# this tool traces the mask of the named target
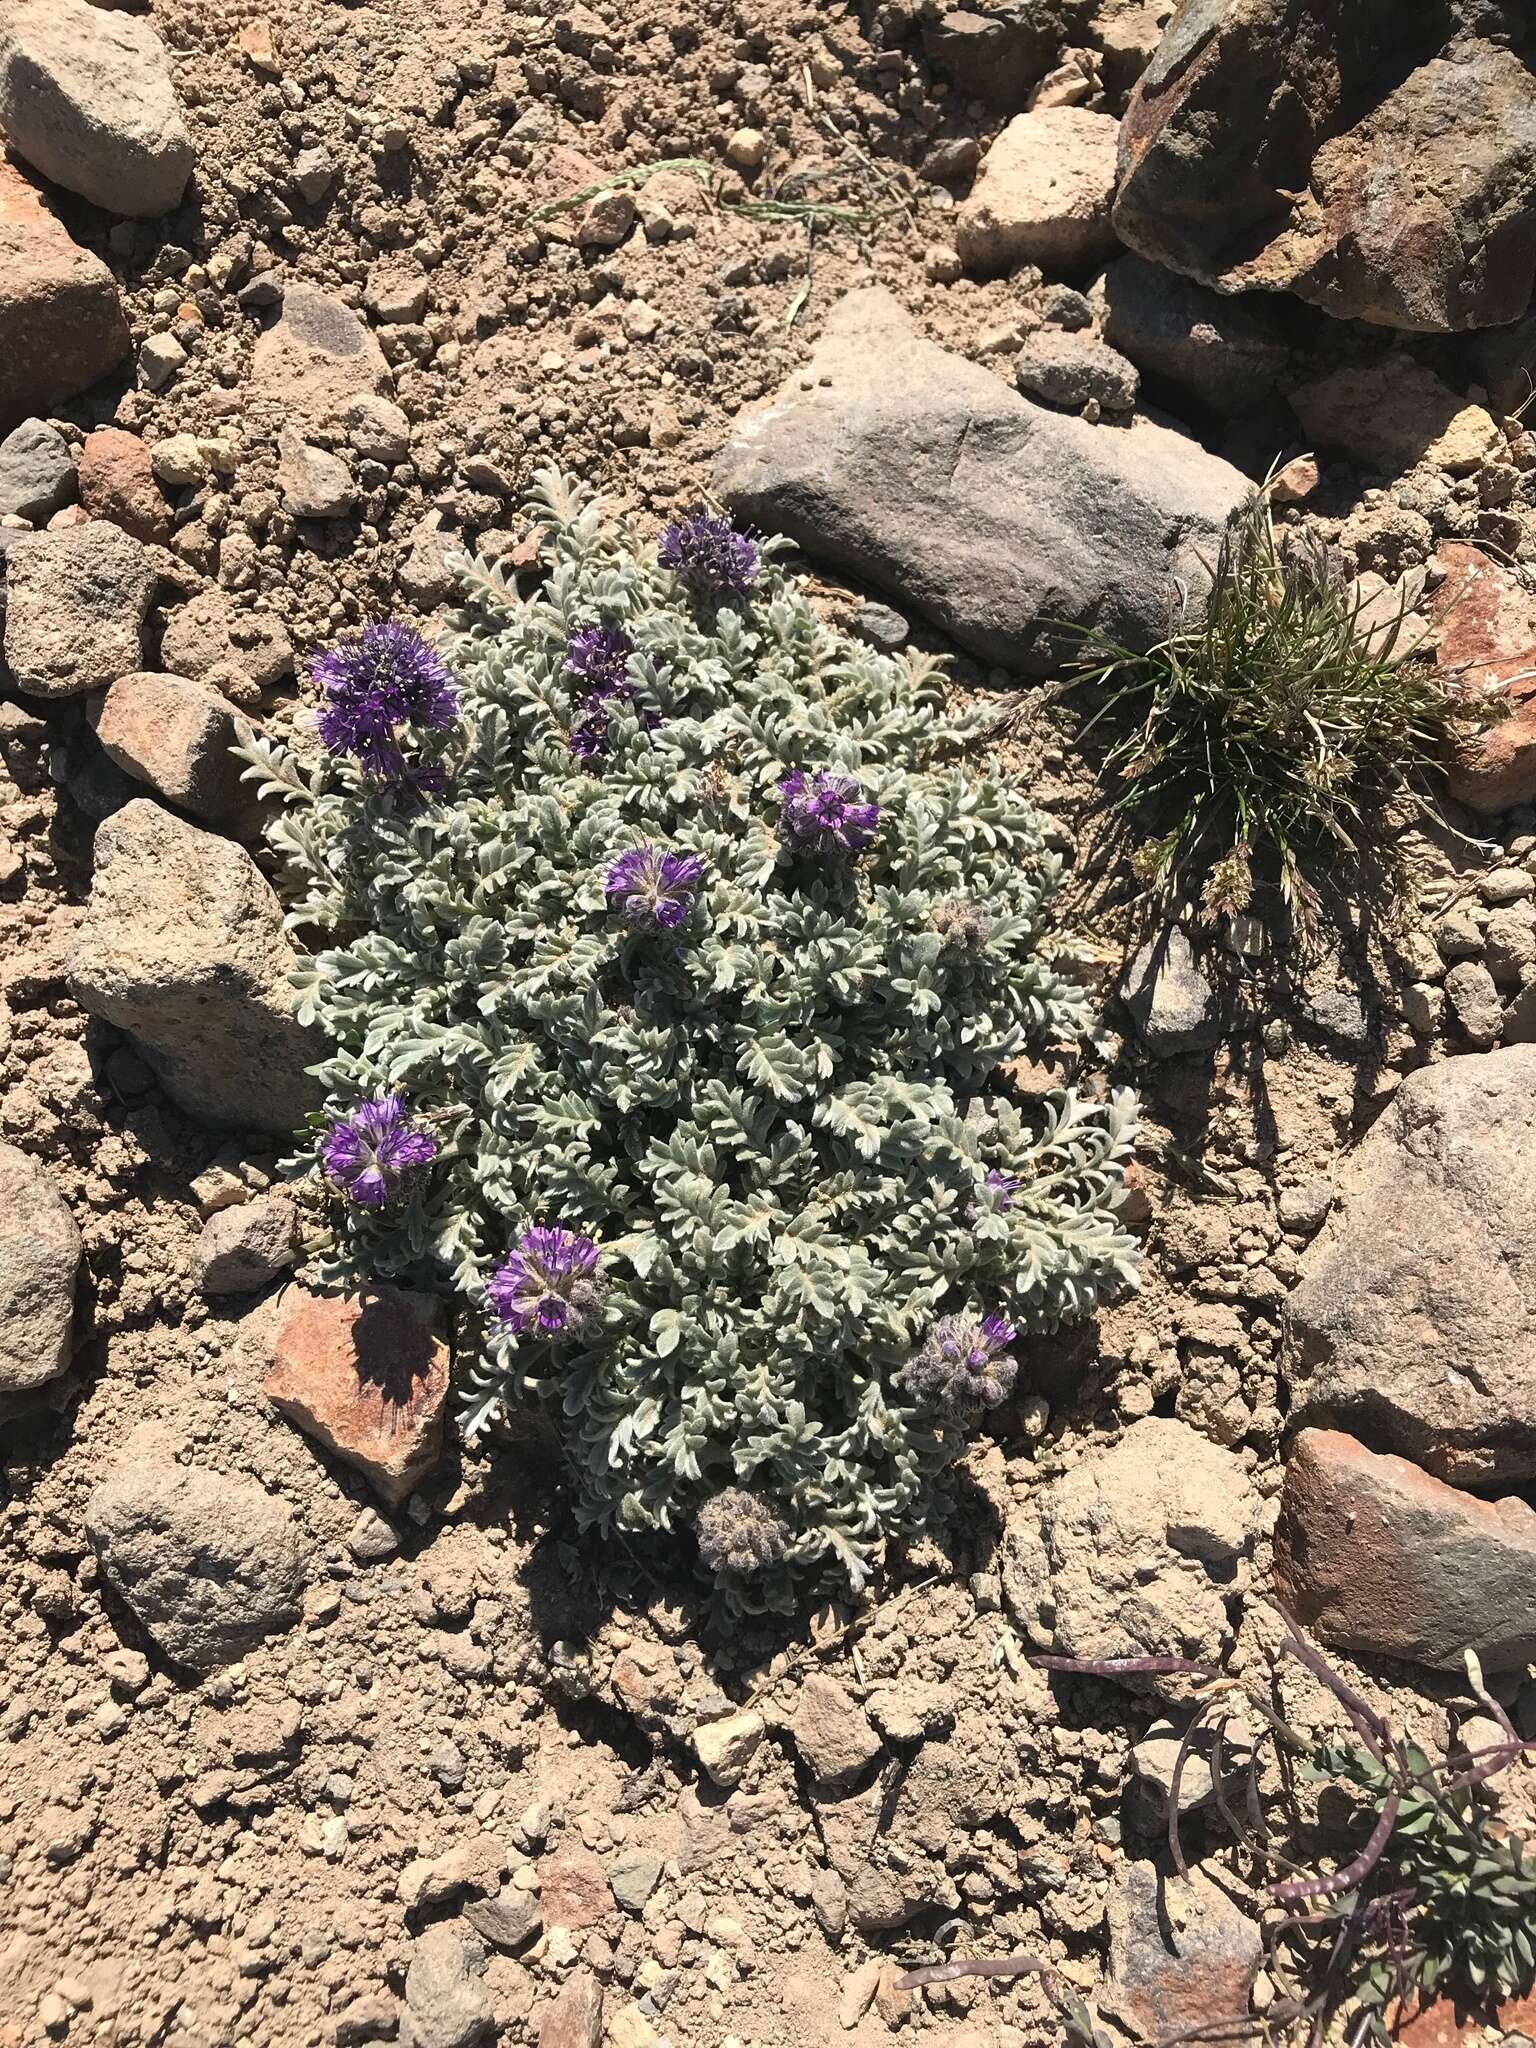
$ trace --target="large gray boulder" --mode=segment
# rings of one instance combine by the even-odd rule
[[[0,1393],[23,1392],[55,1378],[69,1363],[75,1287],[81,1253],[81,1238],[70,1211],[40,1163],[15,1147],[0,1143]]]
[[[164,46],[148,21],[76,0],[10,0],[0,19],[0,127],[13,150],[51,181],[116,214],[154,218],[180,202],[194,165],[194,152],[172,82]]]
[[[812,359],[769,403],[742,413],[715,468],[715,485],[738,514],[791,537],[810,553],[915,605],[975,654],[1036,674],[1050,674],[1081,649],[1080,627],[1095,628],[1119,644],[1143,649],[1165,632],[1177,578],[1202,592],[1225,523],[1252,488],[1239,472],[1175,431],[1142,419],[1129,429],[1098,426],[1035,406],[985,369],[924,339],[888,292],[872,287],[849,294],[833,309]]]
[[[293,1515],[256,1484],[171,1463],[132,1460],[119,1467],[91,1494],[85,1524],[109,1589],[127,1606],[156,1647],[175,1664],[207,1671],[240,1658],[262,1640],[297,1621],[305,1583],[305,1556]]]
[[[1401,0],[1186,0],[1134,92],[1122,126],[1114,224],[1121,240],[1143,255],[1226,291],[1288,290],[1331,314],[1409,330],[1439,332],[1498,325],[1526,313],[1536,272],[1536,86],[1529,26],[1495,42],[1494,21],[1515,11],[1463,0],[1404,7]]]
[[[1536,1476],[1536,1044],[1451,1059],[1409,1075],[1340,1177],[1340,1201],[1328,1225],[1302,1258],[1302,1276],[1287,1309],[1288,1379],[1293,1420],[1348,1430],[1380,1449],[1396,1451],[1447,1481],[1476,1484]]]
[[[272,888],[246,850],[139,797],[111,817],[97,833],[95,874],[88,910],[69,963],[71,987],[82,1007],[128,1033],[158,1072],[169,1094],[189,1113],[217,1124],[290,1132],[318,1101],[319,1090],[305,1068],[323,1056],[323,1044],[294,1017],[288,978],[295,959]]]

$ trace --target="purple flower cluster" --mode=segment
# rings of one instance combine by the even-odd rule
[[[998,1214],[1011,1207],[1014,1196],[1023,1184],[1020,1177],[994,1167],[988,1170],[984,1178],[982,1193],[973,1206],[973,1216],[985,1209]]]
[[[640,931],[672,931],[680,927],[690,915],[705,872],[703,861],[694,855],[676,854],[648,844],[628,850],[616,858],[608,867],[605,889],[609,907],[618,911],[631,926]]]
[[[880,805],[865,800],[855,778],[824,769],[810,774],[796,770],[782,778],[778,786],[784,802],[779,824],[780,839],[793,851],[858,853],[870,844],[879,822]]]
[[[700,512],[668,524],[657,547],[660,563],[673,571],[699,595],[711,598],[744,597],[761,572],[761,554],[755,542],[724,518]]]
[[[590,1237],[559,1227],[534,1227],[525,1231],[488,1283],[487,1298],[496,1317],[519,1335],[532,1330],[546,1336],[575,1334],[599,1311],[604,1289],[599,1273],[600,1249]]]
[[[592,626],[579,630],[569,641],[564,662],[566,672],[581,679],[586,683],[591,698],[626,697],[630,692],[627,670],[628,659],[633,650],[631,641],[620,629],[606,626]]]
[[[581,762],[589,762],[605,751],[608,729],[608,703],[629,698],[632,693],[627,674],[627,661],[633,649],[628,636],[615,627],[593,626],[579,630],[569,641],[563,666],[567,674],[581,679],[588,685],[580,722],[572,729],[568,741],[571,753]]]
[[[348,1115],[333,1122],[322,1143],[321,1154],[325,1175],[358,1206],[378,1207],[397,1197],[416,1174],[436,1160],[439,1148],[434,1136],[410,1126],[407,1099],[399,1093],[380,1096],[361,1103]]]
[[[402,623],[377,623],[312,659],[310,674],[324,698],[317,719],[322,740],[332,753],[353,756],[368,774],[383,782],[399,783],[408,779],[403,740],[407,735],[448,730],[458,717],[458,700],[447,665],[418,632]]]
[[[974,1315],[950,1315],[937,1321],[924,1343],[897,1375],[898,1380],[913,1396],[932,1402],[948,1420],[963,1423],[974,1421],[983,1410],[997,1406],[1011,1391],[1017,1372],[1017,1360],[1006,1350],[1017,1334],[1013,1326],[998,1315],[978,1320]]]

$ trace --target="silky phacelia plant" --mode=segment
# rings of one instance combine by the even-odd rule
[[[322,1142],[321,1157],[325,1175],[352,1203],[375,1208],[399,1198],[411,1180],[434,1161],[440,1148],[431,1133],[412,1127],[405,1097],[396,1092],[365,1101],[331,1122]]]
[[[447,731],[458,718],[457,695],[443,658],[414,629],[398,623],[378,623],[317,657],[311,665],[311,679],[323,694],[317,722],[322,741],[333,753],[354,758],[367,775],[383,783],[405,781],[433,735]]]
[[[535,1227],[526,1231],[493,1276],[486,1290],[488,1303],[498,1319],[519,1335],[533,1330],[546,1336],[573,1335],[592,1321],[601,1305],[603,1284],[599,1276],[601,1254],[590,1236],[560,1228]]]
[[[780,780],[779,790],[782,802],[779,823],[780,838],[791,851],[822,855],[859,853],[871,843],[879,823],[879,804],[862,800],[858,782],[850,776],[819,769],[811,774],[798,769]]]
[[[627,924],[639,931],[665,932],[676,930],[687,921],[706,870],[703,861],[694,854],[683,854],[645,845],[625,851],[608,866],[604,890],[610,905]]]
[[[1010,1350],[1017,1334],[1013,1326],[998,1316],[946,1315],[937,1321],[920,1348],[897,1375],[903,1386],[957,1422],[974,1419],[985,1409],[998,1406],[1012,1390],[1018,1362]]]
[[[734,528],[726,518],[701,512],[668,524],[658,545],[658,560],[686,583],[697,594],[709,600],[745,596],[760,574],[763,556],[752,537]]]
[[[1019,1341],[1080,1316],[1135,1275],[1135,1244],[1116,1218],[1135,1121],[1131,1100],[1059,1094],[1040,1109],[1011,1092],[1009,1062],[1087,1030],[1088,1002],[1053,964],[1046,922],[1061,874],[1038,813],[975,752],[986,711],[949,712],[931,663],[877,653],[823,624],[763,539],[746,556],[714,537],[732,579],[679,572],[683,540],[643,548],[574,485],[546,475],[531,511],[546,531],[543,587],[525,599],[491,566],[460,562],[469,600],[443,650],[457,693],[456,724],[433,738],[441,786],[403,805],[347,751],[306,764],[270,740],[246,743],[266,785],[288,801],[270,836],[290,872],[301,1016],[324,1027],[336,1049],[320,1070],[337,1125],[381,1097],[402,1097],[441,1149],[378,1204],[359,1203],[313,1149],[307,1157],[335,1212],[330,1274],[437,1287],[458,1302],[463,1428],[491,1440],[512,1410],[540,1403],[557,1423],[582,1524],[692,1547],[730,1610],[775,1607],[861,1585],[890,1549],[924,1530],[936,1480],[1017,1369]],[[624,689],[602,694],[603,745],[583,761],[570,744],[623,646]],[[786,840],[786,782],[806,819]]]
[[[700,1506],[695,1517],[695,1533],[701,1561],[716,1578],[757,1575],[781,1562],[793,1535],[788,1523],[760,1496],[733,1486],[711,1497]]]

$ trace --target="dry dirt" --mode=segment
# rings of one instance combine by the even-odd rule
[[[300,2048],[390,2036],[416,1938],[465,1906],[413,1867],[463,1848],[501,1867],[513,1892],[573,1890],[564,1927],[511,1955],[487,1942],[484,1984],[506,2045],[538,2041],[545,2005],[580,1968],[606,1982],[610,2016],[645,1995],[654,2032],[678,2048],[875,2048],[900,2032],[962,2048],[1015,2048],[1060,2037],[1034,1983],[958,1983],[918,1999],[890,1988],[900,1966],[937,1957],[940,1932],[989,1953],[1037,1949],[1087,1988],[1098,1974],[1111,1869],[1128,1830],[1127,1753],[1155,1707],[1108,1685],[1049,1681],[1026,1665],[1000,1605],[996,1536],[1012,1502],[1144,1413],[1180,1414],[1236,1450],[1271,1504],[1278,1484],[1277,1311],[1302,1243],[1276,1221],[1277,1191],[1324,1175],[1416,1056],[1400,1025],[1351,1058],[1323,1033],[1284,1024],[1284,993],[1252,988],[1262,1032],[1213,1062],[1166,1063],[1150,1074],[1148,1286],[1077,1339],[1039,1347],[1029,1382],[1046,1396],[976,1449],[950,1519],[869,1610],[708,1639],[687,1585],[666,1588],[572,1540],[538,1454],[450,1471],[421,1495],[386,1555],[359,1557],[379,1531],[367,1493],[260,1399],[265,1311],[209,1306],[190,1277],[200,1213],[191,1184],[227,1143],[172,1110],[133,1051],[71,1004],[59,962],[87,886],[92,823],[117,800],[109,771],[64,714],[0,734],[15,787],[4,825],[25,866],[0,897],[0,1133],[45,1160],[84,1231],[91,1344],[45,1408],[0,1418],[0,2044]],[[552,461],[591,477],[648,523],[696,502],[730,418],[800,361],[828,305],[852,282],[886,281],[940,339],[964,346],[1006,313],[1011,286],[933,283],[924,252],[948,239],[949,192],[916,173],[937,141],[991,131],[924,72],[905,6],[638,0],[560,10],[461,1],[153,0],[200,151],[195,202],[164,221],[112,230],[82,205],[70,219],[122,278],[135,334],[174,329],[192,361],[162,394],[126,390],[114,416],[152,440],[182,429],[240,440],[237,481],[189,501],[177,544],[183,560],[278,614],[299,650],[363,619],[411,610],[398,577],[425,517],[497,551],[520,537],[516,500],[532,468]],[[200,1683],[147,1664],[102,1598],[83,1523],[89,1491],[129,1445],[255,1479],[297,1511],[317,1558],[303,1625]],[[271,421],[246,402],[257,324],[234,294],[268,266],[359,303],[392,294],[420,311],[379,328],[411,426],[411,458],[370,477],[355,519],[297,528],[277,504]],[[731,215],[678,179],[673,234],[606,255],[532,233],[531,210],[560,193],[546,145],[557,137],[605,171],[684,156],[728,171],[727,142],[744,126],[767,137],[750,192],[805,194],[867,210],[861,235]],[[785,1729],[809,1674],[831,1674],[888,1734],[877,1760],[835,1799],[812,1786]],[[884,1868],[917,1873],[925,1903],[899,1931],[847,1927],[849,1880],[880,1840]],[[700,1772],[691,1736],[728,1702],[754,1705],[768,1733],[731,1794]],[[1046,733],[1015,757],[1070,825],[1082,807],[1080,779]],[[323,147],[338,175],[317,205],[294,196],[294,158]],[[1423,862],[1442,892],[1479,858],[1455,845]],[[273,76],[240,51],[260,16],[277,46]],[[1430,1733],[1445,1722],[1422,1683],[1403,1700]],[[846,617],[860,594],[827,588],[828,607]],[[75,427],[114,417],[99,391]]]

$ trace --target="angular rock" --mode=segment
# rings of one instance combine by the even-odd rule
[[[143,545],[108,522],[93,520],[57,531],[23,537],[7,554],[4,656],[18,687],[28,694],[57,698],[104,687],[120,676],[143,667],[143,632],[157,575]]]
[[[992,5],[990,0],[978,0],[976,5],[951,6],[935,15],[925,13],[923,25],[924,48],[935,69],[966,98],[980,99],[992,108],[1011,113],[1024,104],[1032,88],[1044,77],[1069,39],[1069,24],[1079,24],[1085,10],[1078,0],[1023,0],[1023,4]]]
[[[456,1840],[450,1848],[435,1858],[417,1858],[405,1866],[397,1887],[399,1896],[408,1911],[440,1905],[467,1893],[477,1896],[483,1904],[498,1892],[507,1868],[507,1856],[492,1837],[484,1834],[471,1834]],[[518,1897],[528,1899],[531,1895],[519,1892]],[[536,1909],[531,1919],[537,1920]]]
[[[406,1978],[406,2013],[399,2036],[401,2048],[474,2048],[491,2038],[495,2030],[494,2011],[484,1979],[471,1970],[472,1951],[450,1921],[428,1927],[415,1941]]]
[[[40,526],[73,498],[76,486],[75,463],[62,436],[43,419],[25,420],[0,442],[0,515],[16,515]]]
[[[41,1163],[9,1144],[0,1144],[0,1394],[22,1392],[45,1383],[64,1371],[70,1360],[75,1289],[81,1253],[80,1234],[70,1211]]]
[[[156,1647],[173,1663],[206,1671],[240,1658],[267,1636],[290,1626],[298,1619],[305,1581],[305,1557],[293,1516],[256,1484],[182,1466],[145,1461],[121,1465],[91,1494],[85,1526],[109,1589],[126,1604]]]
[[[295,1285],[283,1299],[270,1372],[263,1383],[263,1393],[283,1415],[364,1475],[388,1506],[404,1501],[436,1463],[441,1453],[450,1368],[440,1305],[431,1297],[379,1284],[360,1297],[319,1296]]]
[[[1475,696],[1494,698],[1504,714],[1460,742],[1447,766],[1448,785],[1455,798],[1482,814],[1495,814],[1536,797],[1536,600],[1512,570],[1467,543],[1444,542],[1437,551],[1434,564],[1441,577],[1433,598],[1435,661],[1447,681]]]
[[[119,677],[88,710],[99,741],[113,763],[169,801],[208,823],[242,829],[252,822],[255,810],[254,792],[240,780],[242,765],[233,754],[235,735],[233,708],[215,689],[176,675],[134,673]]]
[[[510,1884],[484,1899],[471,1899],[463,1910],[463,1917],[476,1933],[503,1953],[512,1953],[526,1944],[540,1929],[541,1917],[538,1900],[530,1893]]]
[[[1029,337],[1014,357],[1015,379],[1020,391],[1050,405],[1078,411],[1091,403],[1107,413],[1127,413],[1134,408],[1139,387],[1139,373],[1125,357],[1093,335],[1045,329]]]
[[[390,400],[364,393],[349,401],[339,418],[351,447],[364,458],[393,465],[404,461],[410,453],[410,423],[404,412]]]
[[[1227,291],[1288,290],[1339,318],[1367,320],[1402,330],[1442,332],[1497,325],[1527,312],[1536,262],[1536,80],[1515,49],[1478,33],[1472,10],[1460,4],[1404,10],[1399,0],[1187,0],[1133,94],[1121,130],[1121,177],[1113,217],[1121,240],[1144,256]]]
[[[189,352],[173,334],[163,332],[150,334],[140,346],[137,359],[141,379],[150,391],[158,392],[168,386],[190,360]]]
[[[1227,520],[1251,493],[1248,479],[1180,434],[1143,420],[1124,431],[1049,412],[1010,391],[995,375],[922,339],[890,295],[877,288],[849,293],[832,312],[811,361],[767,405],[743,412],[715,469],[715,486],[736,510],[919,609],[973,652],[1036,674],[1053,674],[1082,644],[1070,626],[1095,627],[1126,647],[1146,648],[1165,632],[1175,577],[1186,579],[1197,598],[1210,584],[1204,560],[1214,555]]]
[[[0,155],[0,432],[81,392],[118,366],[131,351],[130,334],[112,272],[97,256],[77,246],[31,184]]]
[[[281,314],[273,326],[259,337],[253,354],[250,384],[251,398],[279,409],[284,419],[310,425],[341,410],[358,394],[387,392],[392,381],[387,363],[364,323],[346,304],[310,284],[290,281],[285,290]]]
[[[1182,1422],[1149,1416],[1134,1424],[1111,1450],[1090,1455],[1039,1490],[1010,1523],[1004,1542],[1003,1581],[1006,1598],[1034,1645],[1053,1654],[1093,1659],[1168,1654],[1218,1664],[1233,1639],[1228,1601],[1245,1583],[1261,1506],[1240,1461]]]
[[[172,83],[164,46],[148,21],[95,7],[86,0],[13,0],[0,31],[0,124],[11,147],[47,178],[112,213],[149,218],[164,214],[180,202],[195,163],[194,151]]]
[[[760,1745],[766,1726],[760,1714],[749,1710],[700,1724],[693,1735],[695,1753],[713,1783],[726,1788],[735,1787]]]
[[[582,1969],[572,1974],[552,2003],[544,2007],[539,2021],[538,2048],[598,2048],[603,2036],[603,2015],[604,1995],[601,1983],[590,1970]]]
[[[874,1763],[883,1753],[883,1744],[866,1715],[838,1682],[826,1673],[813,1672],[804,1680],[797,1695],[790,1726],[796,1748],[817,1781],[832,1784],[856,1775]]]
[[[615,1899],[627,1912],[640,1913],[656,1889],[662,1874],[662,1860],[653,1852],[641,1849],[634,1849],[623,1852],[615,1859],[610,1872],[610,1880]]]
[[[1454,1483],[1482,1484],[1536,1476],[1536,1122],[1529,1111],[1536,1082],[1536,1045],[1518,1045],[1491,1053],[1453,1058],[1410,1074],[1339,1176],[1339,1205],[1302,1260],[1300,1282],[1287,1303],[1287,1375],[1293,1421],[1351,1429]]]
[[[1228,418],[1271,399],[1286,378],[1291,353],[1269,319],[1249,304],[1219,294],[1131,253],[1112,262],[1104,274],[1104,339],[1139,368],[1150,393],[1180,408],[1192,402],[1207,414]]]
[[[1220,1019],[1213,990],[1197,966],[1190,943],[1182,930],[1171,926],[1139,949],[1127,971],[1119,992],[1147,1049],[1156,1057],[1169,1057],[1214,1045],[1220,1035]]]
[[[955,245],[962,262],[973,272],[990,275],[1029,262],[1054,275],[1087,269],[1113,254],[1116,241],[1109,214],[1115,189],[1118,124],[1111,116],[1074,107],[1051,107],[1015,116],[988,150],[972,190],[956,214]]]
[[[270,1192],[217,1212],[205,1223],[194,1252],[194,1277],[202,1295],[210,1298],[254,1292],[268,1285],[291,1267],[297,1256],[298,1213],[290,1198]]]
[[[347,1538],[348,1548],[359,1563],[381,1562],[397,1554],[400,1540],[391,1524],[371,1508],[364,1508],[358,1516]]]
[[[138,436],[116,427],[97,428],[85,438],[78,464],[79,501],[92,518],[111,521],[145,544],[165,544],[172,534],[169,508],[155,479],[149,450]]]
[[[418,521],[407,536],[407,546],[396,571],[397,580],[403,593],[411,603],[424,610],[446,602],[457,588],[457,580],[447,561],[447,556],[462,544],[441,513],[429,512]]]
[[[1536,1657],[1536,1511],[1517,1497],[1485,1502],[1446,1484],[1398,1456],[1375,1454],[1346,1433],[1304,1428],[1296,1438],[1287,1461],[1275,1549],[1276,1585],[1288,1612],[1309,1632],[1340,1648],[1396,1657],[1440,1670],[1461,1671],[1470,1648],[1488,1671],[1519,1670]]]
[[[1493,977],[1483,962],[1469,959],[1456,963],[1445,976],[1444,989],[1464,1040],[1474,1051],[1485,1051],[1497,1044],[1502,1028],[1503,1004]]]
[[[70,987],[83,1008],[130,1034],[175,1101],[189,1114],[236,1127],[291,1132],[318,1101],[320,1090],[304,1069],[324,1052],[317,1035],[297,1024],[288,979],[296,957],[283,929],[281,904],[246,851],[138,797],[109,819],[96,836],[93,892],[69,962]]]
[[[1096,10],[1089,28],[1089,39],[1100,52],[1100,68],[1105,89],[1112,95],[1127,94],[1155,56],[1164,30],[1176,6],[1176,0],[1105,0]]]
[[[1108,1914],[1110,1962],[1103,2003],[1138,2039],[1150,2042],[1177,2037],[1245,2015],[1264,1951],[1259,1926],[1233,1902],[1227,1883],[1195,1867],[1183,1880],[1149,1862],[1128,1862],[1119,1868],[1110,1897]]]
[[[343,517],[356,504],[356,491],[350,470],[339,456],[305,442],[300,434],[286,429],[278,436],[279,458],[277,477],[286,508],[295,518],[325,520]]]
[[[162,641],[163,663],[180,675],[202,682],[243,704],[261,696],[293,672],[293,649],[285,628],[270,613],[253,611],[217,588],[203,591],[168,615]]]
[[[1345,363],[1291,390],[1290,401],[1310,440],[1319,446],[1341,448],[1363,462],[1395,477],[1422,461],[1456,474],[1469,474],[1508,446],[1496,423],[1482,407],[1469,404],[1425,366],[1405,354],[1395,353],[1363,363]]]
[[[602,1861],[589,1851],[573,1850],[543,1858],[538,1867],[542,1916],[546,1928],[560,1926],[576,1933],[601,1921],[613,1907],[612,1893]]]
[[[336,2048],[374,2048],[376,2044],[395,2039],[399,2025],[399,2008],[395,1999],[385,1992],[367,1992],[352,2000],[335,2018],[334,2033]]]

